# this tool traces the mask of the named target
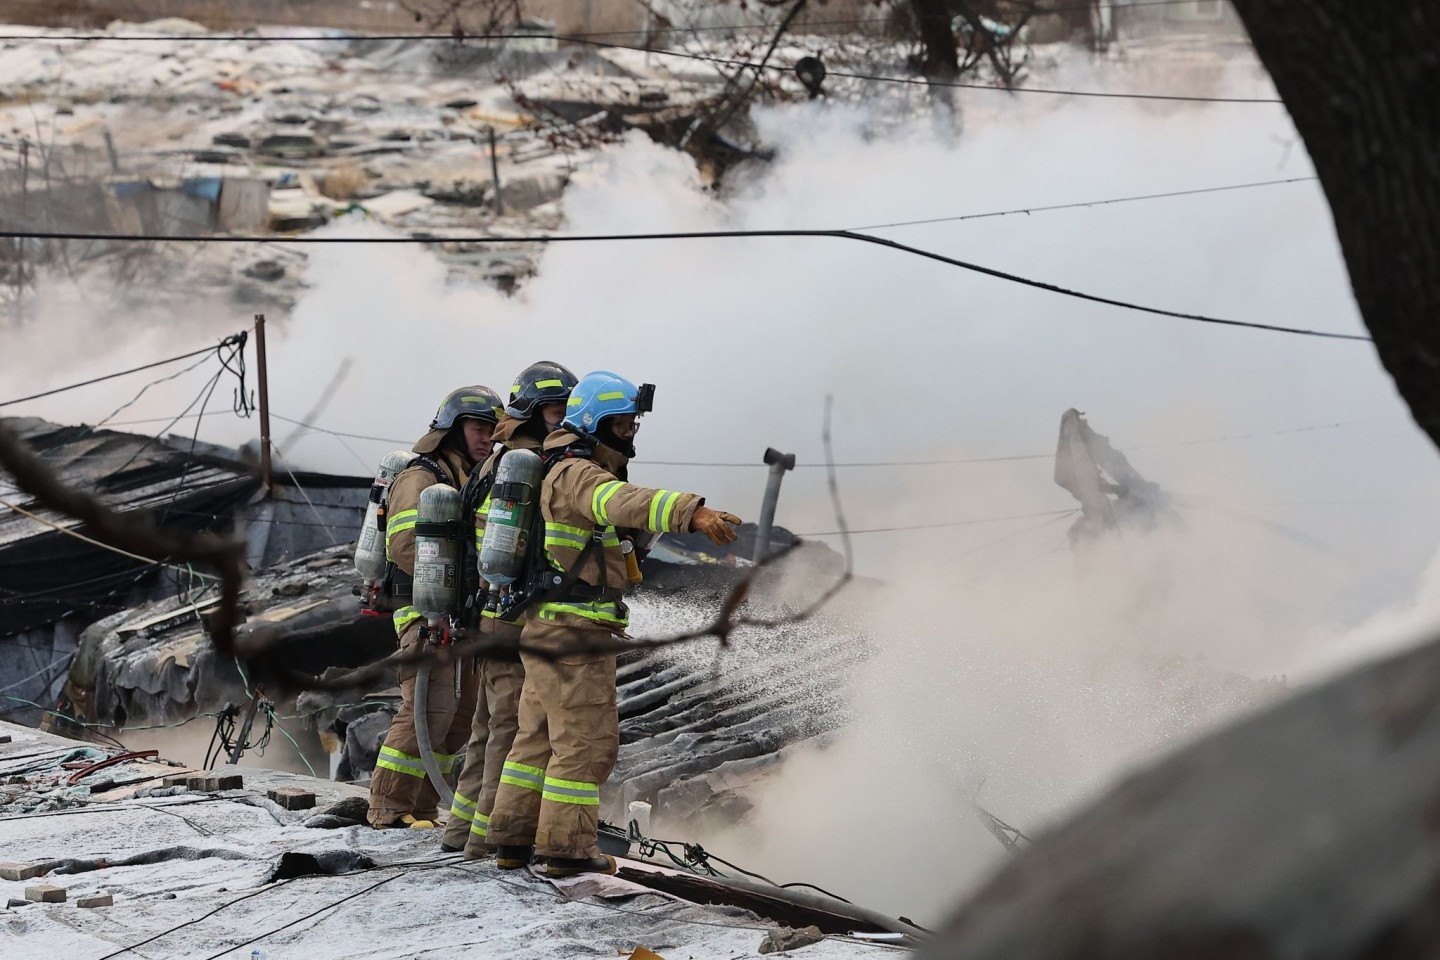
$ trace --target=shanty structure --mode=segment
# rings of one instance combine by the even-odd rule
[[[5,421],[70,486],[93,493],[120,514],[147,514],[163,529],[182,531],[239,530],[249,540],[248,564],[253,569],[265,569],[292,557],[313,553],[318,545],[350,542],[362,516],[369,479],[286,472],[265,497],[257,468],[234,451],[175,437],[156,438],[85,426],[63,426],[33,418],[10,418]],[[53,705],[86,626],[158,596],[196,617],[214,593],[214,577],[203,571],[107,548],[91,537],[80,522],[39,506],[18,491],[6,488],[0,498],[0,604],[0,711],[32,710],[31,704]],[[146,634],[154,627],[136,628],[136,635]]]

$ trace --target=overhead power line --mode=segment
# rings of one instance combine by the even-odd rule
[[[795,533],[798,537],[842,536],[848,534],[863,534],[897,532],[946,528],[985,524],[1041,517],[1060,517],[1078,512],[1076,508],[1068,508],[1063,510],[1046,511],[999,517],[982,518],[887,527]]]
[[[796,463],[795,469],[858,468],[875,468],[955,465],[1045,460],[1053,460],[1056,453],[1052,452],[980,457],[876,461],[860,461],[827,463]],[[1376,417],[1361,420],[1341,421],[1276,430],[1162,442],[1149,444],[1125,445],[1125,449],[1133,451],[1159,449],[1279,436],[1343,428],[1375,422]],[[636,461],[639,465],[650,466],[721,468],[764,468],[764,464],[754,461],[653,460],[641,458]],[[407,444],[412,441],[339,431],[272,413],[272,417],[319,433],[382,443]]]
[[[954,267],[1063,296],[1139,312],[1202,323],[1348,341],[1371,342],[1370,336],[1229,319],[1152,307],[1059,286],[872,235],[843,230],[805,229],[777,229],[767,230],[691,231],[662,233],[492,237],[474,236],[419,237],[415,236],[367,238],[309,236],[290,238],[288,242],[314,244],[423,244],[442,242],[503,243],[530,243],[603,242],[745,238],[832,238],[871,244],[938,262]],[[216,235],[183,237],[143,234],[0,230],[0,238],[17,239],[88,240],[128,242],[256,243],[274,238],[246,235]]]
[[[331,35],[287,35],[265,36],[241,33],[189,35],[175,34],[146,35],[110,34],[16,34],[0,33],[0,40],[92,40],[154,42],[166,41],[253,42],[338,42],[412,40],[417,39],[454,41],[455,34],[353,34]],[[695,33],[752,31],[769,32],[777,27],[779,21],[748,24],[720,25],[672,25],[664,28],[581,32],[563,35],[568,38],[594,38],[656,33]],[[849,26],[891,23],[891,17],[867,17],[820,21],[801,21],[791,34],[802,35],[801,30],[816,27]],[[1067,12],[1088,12],[1093,10],[1093,3],[1045,5],[1034,11],[1037,15]],[[1191,6],[1195,0],[1131,0],[1125,8]],[[462,35],[464,39],[524,39],[547,35],[503,34]]]
[[[1318,176],[1307,176],[1212,187],[1181,190],[1092,201],[1036,206],[980,213],[849,227],[844,229],[851,232],[970,220],[1101,206],[1159,199],[1163,199],[1240,190],[1277,185],[1318,181]]]
[[[264,38],[230,34],[178,38],[173,36],[115,36],[95,34],[76,34],[61,36],[26,34],[4,38],[34,41],[132,41],[137,42],[191,40],[219,42],[258,42],[435,41],[462,43],[468,41],[552,40],[556,42],[637,52],[666,57],[702,62],[744,70],[789,72],[794,68],[789,65],[736,59],[673,49],[595,39],[593,34],[530,33],[519,35],[506,33],[465,34],[457,32],[448,34],[392,34],[345,37],[311,36]],[[991,84],[920,77],[897,77],[830,69],[826,77],[915,86],[966,89],[1000,93],[1031,94],[1103,99],[1242,104],[1284,104],[1278,97],[1215,97],[1192,95],[1139,93],[1031,87],[1004,87]]]
[[[221,347],[237,344],[243,345],[248,334],[243,332],[226,338],[216,345],[210,346],[184,354],[76,383],[8,401],[0,402],[0,407],[6,407],[57,394],[102,382],[209,353]]]

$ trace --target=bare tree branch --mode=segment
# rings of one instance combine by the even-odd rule
[[[238,617],[239,594],[244,578],[245,541],[208,534],[177,534],[160,530],[149,516],[119,514],[96,497],[63,484],[44,461],[33,453],[17,434],[0,423],[0,466],[11,474],[17,488],[32,496],[38,504],[83,522],[96,540],[109,546],[160,561],[194,563],[213,568],[221,579],[220,604],[210,621],[210,636],[221,653],[233,654],[233,633]]]

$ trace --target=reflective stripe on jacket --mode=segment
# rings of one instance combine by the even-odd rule
[[[692,493],[643,487],[621,479],[627,460],[611,448],[598,444],[592,457],[563,460],[548,471],[541,489],[541,508],[545,524],[545,549],[547,558],[557,570],[570,571],[598,525],[602,538],[602,550],[592,552],[579,572],[579,582],[595,587],[602,586],[600,563],[604,563],[603,587],[620,592],[628,587],[625,557],[620,546],[619,529],[645,530],[658,533],[687,531],[695,510],[704,499]],[[628,624],[628,609],[618,600],[581,601],[563,599],[539,605],[532,614],[540,619],[579,626],[596,624],[620,631]],[[574,434],[559,432],[550,435],[544,446],[547,452],[561,449],[579,440]]]

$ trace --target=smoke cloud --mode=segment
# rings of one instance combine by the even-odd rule
[[[855,721],[830,749],[800,754],[758,791],[752,821],[705,838],[717,850],[778,879],[808,880],[880,908],[932,920],[1004,853],[970,814],[971,797],[1032,834],[1123,770],[1280,691],[1272,675],[1303,683],[1432,624],[1440,612],[1435,448],[1417,431],[1369,345],[1193,324],[1069,299],[866,245],[835,239],[716,239],[554,244],[516,297],[446,282],[445,266],[421,247],[378,245],[309,248],[306,293],[270,338],[274,410],[342,431],[398,439],[418,437],[446,391],[476,381],[504,391],[514,373],[539,357],[658,383],[657,407],[639,435],[635,481],[704,493],[713,504],[754,519],[765,479],[759,456],[768,445],[797,453],[802,466],[787,478],[777,521],[803,535],[837,528],[825,491],[820,426],[825,396],[834,395],[836,459],[899,464],[839,469],[848,519],[858,529],[921,527],[856,535],[856,569],[888,584],[882,592],[862,586],[828,630],[858,616],[880,649],[851,675]],[[776,159],[738,171],[719,197],[706,189],[689,158],[634,135],[580,169],[563,202],[571,234],[872,225],[1311,175],[1311,167],[1281,106],[1264,104],[1156,105],[965,92],[963,133],[896,116],[882,101],[864,110],[818,102],[759,110],[756,120]],[[1343,332],[1363,332],[1321,189],[1310,180],[1224,193],[888,229],[876,234],[1061,286],[1170,309]],[[1077,407],[1150,479],[1186,499],[1180,522],[1151,535],[1130,534],[1085,557],[1070,552],[1064,517],[943,525],[1073,508],[1046,459],[913,467],[903,461],[1041,454],[1053,451],[1060,414]],[[14,389],[155,357],[181,338],[177,316],[131,317],[103,344],[81,319],[7,333],[6,383]],[[359,473],[394,444],[308,434],[283,442],[292,462]],[[1251,62],[1216,75],[1206,93],[1274,95]],[[200,321],[187,312],[184,340],[244,325],[233,305]],[[201,436],[230,443],[249,438],[253,425],[218,419]],[[80,397],[22,408],[65,420],[79,418]],[[1059,64],[1060,82],[1098,87],[1077,59]],[[383,236],[382,226],[349,220],[328,228],[335,235]],[[672,467],[657,460],[756,464],[752,467]],[[148,409],[171,413],[186,380]]]

